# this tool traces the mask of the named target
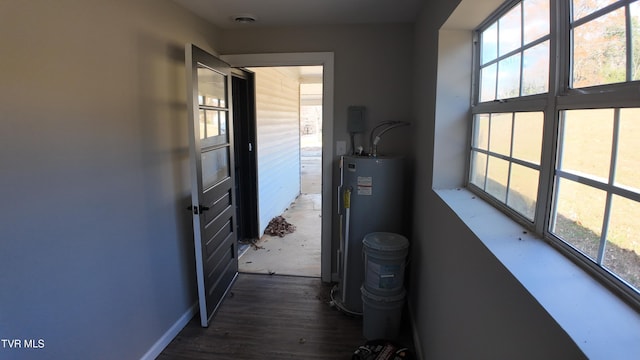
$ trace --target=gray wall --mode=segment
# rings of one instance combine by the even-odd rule
[[[348,105],[366,106],[367,110],[369,129],[379,122],[387,120],[401,120],[412,121],[413,51],[413,32],[411,24],[391,24],[378,26],[365,25],[355,26],[317,26],[286,28],[229,30],[222,31],[220,54],[276,53],[291,52],[334,52],[335,59],[334,82],[334,141],[349,141],[346,122]],[[410,128],[405,127],[391,131],[385,135],[379,146],[380,153],[410,156],[411,151]],[[333,248],[338,249],[338,218],[334,213],[333,224]],[[338,156],[334,160],[334,169],[332,189],[337,187],[339,180]],[[368,133],[366,137],[362,137],[356,142],[368,144]],[[335,254],[332,255],[334,273],[336,268]]]
[[[64,1],[37,1],[5,0],[0,3],[0,95],[0,190],[0,339],[44,339],[44,350],[11,350],[0,347],[0,358],[101,359],[131,359],[140,357],[196,302],[191,219],[185,208],[190,201],[184,55],[184,43],[191,42],[208,49],[214,49],[218,42],[216,29],[171,2],[154,0]]]
[[[415,154],[422,155],[416,163],[416,184],[414,194],[414,232],[412,238],[412,251],[410,305],[414,319],[421,349],[425,359],[575,359],[584,357],[570,338],[496,259],[458,217],[431,189],[433,185],[454,188],[464,183],[463,172],[447,169],[443,159],[450,157],[448,166],[460,166],[459,154],[435,154],[438,163],[434,163],[434,146],[440,141],[452,141],[440,136],[458,128],[448,129],[448,124],[436,123],[436,87],[438,52],[438,30],[460,0],[450,0],[426,3],[415,29],[416,78],[414,97],[416,120]],[[438,83],[454,82],[469,68],[463,68],[459,72],[447,71]],[[464,109],[452,108],[451,113],[464,113]],[[443,171],[434,175],[434,167]],[[470,48],[454,50],[472,52]],[[438,113],[448,110],[437,108]],[[454,38],[461,35],[448,34]],[[457,95],[449,94],[451,100]]]
[[[427,2],[417,25],[345,26],[226,31],[220,32],[169,2],[153,0],[125,1],[9,1],[0,3],[0,75],[0,159],[2,198],[0,205],[0,338],[44,338],[46,349],[11,352],[0,348],[0,357],[25,358],[139,358],[195,301],[190,219],[184,208],[188,203],[189,190],[183,43],[190,42],[220,53],[331,51],[335,53],[335,140],[347,140],[346,123],[348,105],[363,105],[369,109],[369,124],[388,119],[412,120],[412,129],[392,132],[383,141],[379,150],[416,158],[410,301],[419,341],[426,359],[576,358],[575,345],[432,191],[436,68],[438,29],[458,0]]]

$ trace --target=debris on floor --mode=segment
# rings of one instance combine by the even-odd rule
[[[245,239],[244,241],[243,239],[243,243],[247,244],[253,248],[254,250],[263,249],[265,247],[258,245],[259,239]]]
[[[269,223],[265,230],[265,235],[268,235],[282,237],[289,233],[293,233],[296,229],[296,227],[288,222],[281,216],[277,216],[272,219]]]
[[[364,345],[359,347],[352,356],[352,360],[409,360],[415,358],[412,352],[408,349],[392,342],[380,339],[378,340],[369,341]]]

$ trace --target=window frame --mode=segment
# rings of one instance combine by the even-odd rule
[[[471,95],[470,123],[467,142],[469,149],[467,153],[465,180],[466,187],[476,195],[500,210],[522,225],[539,235],[564,255],[578,264],[636,308],[640,310],[640,289],[636,290],[616,275],[587,257],[551,232],[551,224],[555,203],[556,184],[562,177],[562,171],[556,169],[560,137],[560,114],[563,110],[639,107],[638,95],[640,87],[640,81],[630,80],[630,55],[631,37],[627,35],[626,44],[627,48],[626,81],[622,83],[607,84],[574,89],[570,87],[572,72],[572,31],[571,0],[549,0],[549,88],[547,93],[522,96],[480,103],[481,32],[488,28],[512,8],[523,2],[522,0],[508,0],[500,6],[473,31],[473,49]],[[473,145],[473,126],[475,115],[483,114],[537,111],[544,112],[543,129],[537,199],[533,222],[470,182],[471,160]],[[582,24],[605,13],[621,7],[625,8],[625,17],[630,18],[629,5],[638,0],[620,0],[578,20],[574,24]],[[611,205],[609,200],[605,208],[608,214]],[[630,21],[626,21],[626,29],[629,34]],[[606,192],[608,198],[612,196],[610,189]],[[579,183],[589,185],[589,181]],[[636,201],[636,196],[628,198]],[[617,115],[621,110],[614,110]],[[521,44],[520,50],[526,48]],[[560,175],[556,176],[558,170]]]

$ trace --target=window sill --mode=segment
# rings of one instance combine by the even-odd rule
[[[589,359],[640,359],[640,314],[580,268],[544,241],[524,228],[501,212],[482,200],[466,189],[458,190],[433,190],[446,203],[487,248],[496,257],[572,339]]]

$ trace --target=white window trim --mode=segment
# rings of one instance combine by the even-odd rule
[[[473,0],[463,0],[440,30],[438,45],[438,57],[434,135],[433,190],[439,197],[477,237],[496,258],[567,333],[589,359],[640,359],[640,314],[607,288],[546,242],[495,208],[465,189],[470,127],[471,81],[472,76],[470,60],[472,56],[473,30],[488,14],[477,10],[477,2]],[[500,4],[497,0],[493,8]]]
[[[505,267],[571,338],[584,354],[591,359],[640,359],[640,314],[590,275],[543,240],[520,225],[494,207],[475,196],[472,192],[462,188],[449,190],[433,190],[437,194],[469,229]]]
[[[605,191],[609,194],[615,192],[622,193],[612,186],[599,186],[580,177],[572,176],[561,170],[555,170],[556,146],[560,138],[558,132],[561,127],[559,116],[560,111],[571,109],[638,107],[638,82],[619,83],[575,89],[570,88],[567,80],[570,75],[571,59],[569,50],[571,25],[569,21],[562,23],[555,19],[570,19],[570,0],[550,1],[550,34],[542,37],[549,40],[549,88],[546,94],[534,95],[481,103],[477,103],[479,75],[476,71],[480,64],[480,36],[474,31],[475,51],[473,61],[474,74],[472,93],[472,114],[532,111],[543,111],[545,116],[541,163],[535,215],[532,229],[554,244],[567,256],[582,264],[597,277],[613,288],[640,308],[640,295],[625,285],[614,275],[606,272],[602,267],[578,255],[574,249],[549,230],[553,210],[556,205],[552,203],[553,189],[557,189],[559,178],[570,179]],[[475,185],[469,184],[470,188],[486,200],[525,224],[528,220],[514,209],[491,197]],[[480,27],[481,31],[496,22],[502,15],[524,0],[509,0],[504,3],[490,16],[485,19]],[[578,22],[583,23],[612,9],[622,8],[636,0],[617,0],[619,1],[583,18]],[[629,192],[622,195],[627,198],[638,201],[638,196]],[[606,214],[610,205],[608,201]]]

